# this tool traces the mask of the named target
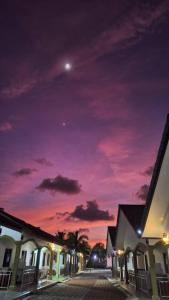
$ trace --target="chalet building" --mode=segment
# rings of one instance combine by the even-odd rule
[[[118,272],[122,281],[125,281],[126,284],[130,284],[134,286],[138,289],[148,293],[151,289],[150,280],[148,272],[147,257],[147,248],[146,241],[141,238],[141,226],[142,218],[144,210],[144,205],[119,205],[118,215],[117,222],[116,239],[115,243],[116,253],[115,259],[119,260],[117,265],[118,267]],[[147,284],[145,287],[143,278],[146,280]]]
[[[23,286],[29,284],[37,283],[43,280],[52,279],[58,280],[59,276],[68,274],[70,269],[70,255],[67,247],[59,242],[55,237],[39,228],[25,222],[9,214],[2,209],[0,209],[0,288],[14,287],[21,284]]]
[[[167,119],[157,157],[147,198],[145,207],[140,205],[119,205],[115,242],[111,243],[109,237],[107,240],[107,249],[109,249],[109,255],[112,255],[112,261],[116,261],[116,275],[119,274],[121,280],[128,284],[135,286],[135,288],[151,295],[153,300],[162,299],[169,299],[169,115]],[[108,236],[110,236],[109,229],[108,230]],[[113,247],[113,255],[111,254]]]
[[[150,267],[151,279],[152,283],[153,299],[159,299],[159,297],[162,299],[169,299],[169,115],[168,115],[162,138],[157,157],[147,199],[142,224],[142,237],[147,241],[148,249],[149,249]]]
[[[114,269],[116,270],[117,268],[113,268],[113,258],[115,254],[115,245],[116,231],[116,227],[114,226],[108,226],[107,233],[106,250],[107,264],[107,268],[111,268],[113,272]]]

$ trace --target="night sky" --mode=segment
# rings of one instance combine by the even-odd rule
[[[144,204],[148,184],[149,184],[167,113],[169,112],[169,1],[123,0],[61,0],[1,0],[0,5],[0,163],[0,206],[17,216],[52,233],[63,230],[72,230],[79,229],[89,235],[91,243],[106,240],[106,226],[114,225],[116,220],[118,204]],[[70,66],[70,70],[65,69],[66,62]]]

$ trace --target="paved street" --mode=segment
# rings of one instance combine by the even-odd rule
[[[119,288],[115,285],[107,280],[107,276],[110,276],[110,272],[98,270],[99,271],[93,271],[91,272],[87,271],[67,282],[59,284],[51,288],[42,291],[38,294],[31,296],[27,297],[26,300],[95,300],[93,299],[100,300],[113,300],[111,299],[120,300],[127,299],[127,295]]]

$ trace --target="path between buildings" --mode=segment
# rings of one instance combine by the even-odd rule
[[[124,290],[121,287],[118,283],[113,283],[106,278],[110,277],[110,272],[106,270],[93,270],[91,271],[86,271],[72,279],[67,282],[59,284],[50,288],[44,290],[33,295],[26,297],[25,300],[119,300],[130,299],[134,300],[139,299],[147,299],[146,297],[138,298],[130,295]]]

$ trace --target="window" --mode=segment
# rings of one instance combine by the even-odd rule
[[[34,265],[34,252],[32,250],[30,257],[30,261],[29,265],[32,266]]]
[[[63,253],[63,266],[65,263],[65,255]]]
[[[148,264],[147,255],[145,254],[144,258],[145,256],[145,270],[148,271]]]
[[[28,251],[22,250],[21,257],[22,262],[25,264],[26,264],[26,260],[27,252]]]
[[[43,253],[43,257],[42,266],[45,266],[46,253]]]
[[[167,254],[165,253],[163,253],[163,259],[164,263],[165,273],[168,273],[169,272],[168,267],[168,263]]]
[[[50,254],[48,252],[47,261],[47,266],[49,266],[50,262]]]
[[[10,267],[10,263],[12,254],[12,249],[6,248],[5,251],[3,263],[3,267]]]

